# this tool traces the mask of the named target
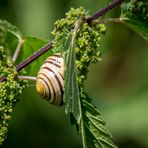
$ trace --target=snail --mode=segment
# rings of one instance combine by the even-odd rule
[[[49,103],[59,106],[63,105],[63,101],[64,83],[64,77],[63,79],[64,71],[64,61],[62,57],[58,54],[51,56],[46,59],[40,69],[37,75],[36,84],[36,89],[39,94],[45,99],[49,101]]]

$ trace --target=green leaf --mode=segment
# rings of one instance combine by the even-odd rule
[[[77,31],[81,22],[79,19],[75,24],[75,26],[72,35],[69,35],[69,38],[66,39],[66,44],[63,43],[65,51],[64,54],[65,66],[64,79],[65,83],[64,84],[65,88],[64,91],[65,109],[66,113],[70,113],[70,115],[72,123],[75,123],[78,128],[80,134],[81,134],[83,146],[85,148],[117,148],[117,146],[112,142],[111,135],[106,128],[104,120],[102,119],[100,114],[97,110],[95,106],[93,106],[90,102],[91,100],[86,93],[83,93],[83,88],[81,87],[79,88],[77,79],[78,77],[77,73],[78,73],[76,66],[76,61],[75,46]]]
[[[147,0],[134,0],[136,1],[132,1],[124,3],[121,8],[122,8],[122,12],[121,17],[129,26],[139,34],[146,40],[148,41],[148,4]]]
[[[66,55],[65,60],[66,58],[65,63],[67,63],[66,67],[67,69],[65,75],[65,90],[64,97],[65,103],[66,101],[65,108],[66,114],[71,113],[72,113],[74,117],[75,117],[79,124],[81,116],[80,115],[81,110],[80,105],[79,90],[77,80],[77,72],[75,64],[75,56],[73,48],[70,48],[69,52]]]
[[[9,56],[10,59],[12,57],[17,45],[20,40],[22,40],[22,35],[19,29],[16,27],[12,25],[6,21],[4,20],[0,20],[0,46],[1,44],[4,48],[6,52],[7,56]]]
[[[22,38],[22,34],[20,30],[19,29],[8,22],[4,20],[0,20],[0,30],[4,32],[4,33],[9,32],[10,32],[19,39]]]
[[[68,37],[70,38],[66,40],[67,44],[65,44],[65,48],[68,49],[64,56],[64,61],[66,69],[64,73],[64,78],[65,78],[64,82],[65,90],[64,94],[65,106],[65,110],[66,114],[71,113],[73,113],[72,114],[76,120],[78,124],[80,123],[81,115],[81,110],[79,90],[77,79],[77,72],[76,65],[75,60],[76,62],[75,47],[75,40],[77,32],[78,26],[80,25],[81,21],[78,20],[76,27],[74,29],[73,34]]]
[[[96,108],[95,106],[83,99],[81,102],[82,108],[82,116],[81,127],[80,131],[82,136],[83,142],[83,147],[92,148],[117,148],[117,147],[113,142],[111,138],[112,137],[108,130],[106,129],[104,120],[102,118],[100,114]]]
[[[48,41],[43,39],[41,39],[34,37],[26,37],[24,40],[20,53],[20,56],[18,57],[17,64],[21,62],[31,55],[36,52],[46,44],[48,43]],[[39,69],[43,63],[46,58],[51,55],[52,51],[50,50],[42,56],[40,57],[25,68],[25,70],[27,73],[27,75],[31,75],[36,76],[37,73]]]
[[[65,62],[64,62],[66,66],[65,78],[64,82],[65,90],[64,96],[65,104],[65,110],[66,114],[71,113],[72,113],[75,118],[79,124],[80,121],[81,115],[80,111],[81,113],[80,101],[79,94],[79,90],[77,80],[77,70],[75,64],[76,57],[75,56],[75,52],[72,46],[71,45],[68,51],[65,55]]]

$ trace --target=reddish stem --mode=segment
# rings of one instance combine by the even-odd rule
[[[19,64],[16,66],[16,70],[19,71],[31,63],[39,57],[46,52],[51,48],[52,48],[52,42],[49,42],[48,44],[43,47],[38,51]],[[87,22],[90,23],[94,20],[108,12],[110,10],[119,5],[124,1],[122,0],[113,0],[113,2],[108,5],[104,8],[94,14],[86,19]]]
[[[46,52],[51,48],[52,48],[52,42],[50,42],[47,44],[32,55],[19,64],[17,65],[16,66],[16,70],[19,71],[21,70],[28,65],[38,58]],[[91,16],[86,19],[87,24],[88,23],[91,23],[92,21],[105,14],[110,10],[114,8],[115,7],[116,7],[121,4],[124,0],[113,0],[113,2],[112,2],[108,5],[97,12]],[[0,78],[0,82],[2,82],[6,80],[6,78]]]
[[[110,3],[110,4],[103,8],[99,11],[95,13],[91,16],[86,19],[87,22],[90,23],[94,20],[103,15],[107,13],[107,12],[115,7],[116,7],[121,4],[124,0],[112,0],[114,1]]]
[[[52,48],[52,42],[47,43],[44,47],[43,47],[36,52],[32,55],[19,64],[17,65],[16,66],[16,71],[20,71],[21,70],[25,67],[31,63],[46,52],[51,48]]]
[[[0,82],[2,82],[6,80],[6,78],[2,77],[0,78]]]

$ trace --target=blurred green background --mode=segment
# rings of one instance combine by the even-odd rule
[[[91,65],[89,75],[86,84],[87,89],[94,102],[102,114],[103,117],[108,124],[108,128],[112,132],[114,140],[120,148],[147,148],[148,146],[148,98],[148,43],[126,26],[121,24],[107,24],[107,31],[106,35],[102,37],[101,45],[100,49],[102,54],[102,63]],[[75,127],[70,125],[69,118],[64,115],[64,107],[54,107],[39,97],[35,90],[35,84],[31,83],[29,88],[25,90],[21,98],[21,100],[17,105],[13,114],[9,127],[8,138],[1,147],[4,148],[34,148],[32,147],[41,148],[51,147],[58,148],[80,148],[82,147],[80,139],[76,132]],[[58,19],[64,16],[70,7],[77,7],[82,6],[88,10],[91,14],[104,6],[108,4],[109,0],[101,1],[103,0],[23,0],[0,0],[0,18],[5,19],[19,28],[25,36],[37,36],[41,38],[46,38],[53,39],[50,33],[53,28],[53,23]],[[116,17],[120,12],[119,7],[110,12],[108,16]]]

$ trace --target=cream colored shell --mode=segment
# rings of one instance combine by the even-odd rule
[[[44,98],[49,101],[49,103],[60,106],[61,105],[63,104],[63,98],[64,80],[63,76],[64,70],[64,62],[63,58],[60,55],[56,54],[58,55],[54,55],[47,58],[41,67],[37,75],[36,85],[36,89],[39,94]]]

